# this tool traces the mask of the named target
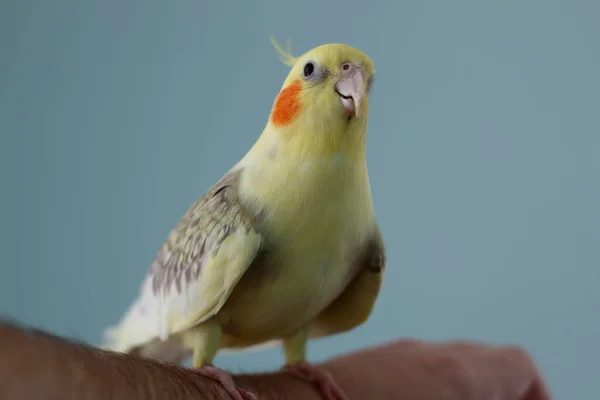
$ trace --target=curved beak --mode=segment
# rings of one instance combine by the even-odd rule
[[[342,68],[342,76],[335,86],[336,91],[340,97],[342,104],[350,118],[360,116],[361,106],[363,100],[366,94],[366,88],[364,76],[362,70],[351,64],[344,64]]]

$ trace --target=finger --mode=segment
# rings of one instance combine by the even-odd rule
[[[550,398],[549,391],[534,361],[528,352],[519,347],[512,346],[496,349],[494,355],[497,361],[497,366],[504,372],[498,376],[503,378],[504,383],[509,391],[512,388],[512,392],[507,392],[514,398],[522,399],[549,400]]]
[[[523,397],[518,400],[551,400],[550,392],[546,385],[544,381],[541,378],[534,381],[531,387],[526,392]]]
[[[453,369],[456,374],[456,382],[466,382],[464,398],[475,399],[485,399],[520,400],[523,394],[531,386],[537,375],[532,374],[528,363],[524,361],[520,351],[510,348],[495,348],[488,346],[472,346],[468,343],[455,343],[445,348],[443,353],[449,355],[455,362]],[[437,362],[441,353],[438,352]]]

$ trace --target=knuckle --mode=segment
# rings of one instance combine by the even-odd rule
[[[535,364],[531,355],[529,351],[523,347],[518,345],[513,345],[511,346],[507,346],[501,349],[502,354],[503,358],[507,359],[511,364],[523,366],[522,367],[526,370],[530,371],[535,370]]]
[[[529,360],[530,359],[530,355],[528,351],[523,347],[518,345],[510,345],[512,346],[507,346],[504,348],[504,352],[509,355],[517,359]]]

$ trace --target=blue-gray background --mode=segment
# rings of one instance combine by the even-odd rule
[[[0,141],[2,267],[0,277],[0,313],[56,332],[98,343],[103,328],[117,321],[137,293],[139,283],[166,234],[191,203],[243,155],[262,130],[274,98],[287,72],[268,40],[269,31],[282,42],[290,37],[296,54],[326,42],[343,42],[364,50],[375,61],[378,74],[373,94],[368,144],[368,158],[377,213],[389,248],[389,270],[379,303],[368,324],[350,333],[311,344],[308,356],[315,361],[355,348],[403,336],[431,339],[465,338],[524,345],[534,354],[558,399],[597,398],[599,345],[600,178],[600,52],[599,3],[592,1],[417,2],[311,1],[199,2],[201,1],[0,1]],[[283,361],[279,348],[263,352],[217,358],[220,366],[243,370],[274,369]]]

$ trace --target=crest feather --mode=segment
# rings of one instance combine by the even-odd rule
[[[291,50],[291,41],[288,39],[286,43],[286,49],[284,50],[273,37],[274,36],[269,35],[269,39],[277,51],[282,62],[288,66],[293,67],[299,58],[293,56]]]

